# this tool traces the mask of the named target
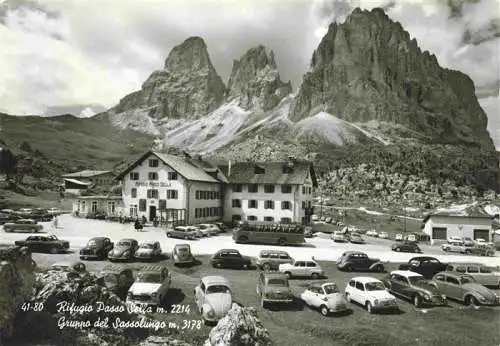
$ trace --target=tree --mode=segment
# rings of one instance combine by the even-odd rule
[[[9,149],[1,148],[0,149],[0,173],[5,174],[8,180],[16,173],[17,159],[12,153]]]

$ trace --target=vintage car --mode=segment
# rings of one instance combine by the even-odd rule
[[[441,262],[437,259],[433,257],[425,256],[420,256],[418,257],[414,257],[409,260],[408,263],[399,265],[398,270],[410,270],[414,272],[418,273],[424,276],[425,278],[430,279],[437,273],[446,270],[447,264]]]
[[[159,258],[162,254],[162,250],[159,241],[145,241],[140,244],[137,250],[134,255],[135,259],[144,261],[147,260],[153,260]]]
[[[86,268],[85,264],[79,261],[65,261],[63,262],[59,262],[52,264],[49,268],[49,270],[66,271],[70,271],[78,273],[82,273],[86,272]]]
[[[61,240],[56,236],[51,234],[41,234],[39,235],[34,235],[27,237],[25,241],[20,240],[13,243],[17,246],[24,246],[29,248],[31,252],[49,252],[53,254],[65,252],[71,247],[69,241]]]
[[[197,224],[196,227],[198,227],[205,237],[212,236],[219,234],[219,231],[217,226],[210,224]]]
[[[310,307],[318,309],[322,315],[326,316],[331,313],[340,313],[349,311],[347,302],[343,294],[339,292],[337,285],[332,282],[326,282],[324,283],[314,283],[310,285],[300,294],[300,298]]]
[[[357,251],[348,251],[344,252],[337,262],[337,269],[345,271],[351,271],[355,270],[360,271],[371,271],[382,272],[384,271],[384,267],[380,260],[375,258],[369,258],[367,254]]]
[[[260,272],[256,290],[259,297],[260,297],[260,301],[261,307],[266,308],[268,304],[288,304],[293,303],[294,299],[290,289],[288,280],[288,276],[280,273],[270,273]]]
[[[85,247],[80,250],[80,259],[84,260],[91,259],[106,259],[109,252],[113,249],[114,245],[108,237],[94,237],[89,240]]]
[[[463,239],[463,238],[458,236],[450,236],[447,238],[447,242],[450,243],[460,241],[464,240]]]
[[[189,244],[176,244],[172,252],[172,258],[174,262],[174,264],[190,264],[195,262],[195,259],[191,252],[191,249]]]
[[[217,223],[213,223],[220,229],[220,233],[222,233],[226,232],[227,228],[228,228],[224,223],[220,222],[215,222]]]
[[[201,278],[199,285],[196,286],[194,290],[194,299],[199,311],[200,312],[205,323],[210,322],[216,322],[226,315],[231,308],[233,302],[230,284],[226,278],[219,276],[206,276]]]
[[[261,250],[257,259],[256,260],[256,265],[260,268],[265,271],[278,270],[280,264],[287,263],[293,263],[293,259],[290,256],[286,251],[278,250]]]
[[[308,226],[304,228],[304,237],[307,238],[312,238],[313,236],[312,227]]]
[[[238,268],[249,269],[252,263],[250,257],[241,255],[239,251],[235,249],[223,249],[216,252],[212,257],[210,261],[212,266],[218,268]]]
[[[356,244],[365,244],[365,241],[359,233],[356,233],[354,232],[350,234],[350,242]]]
[[[204,234],[198,227],[194,226],[185,226],[188,231],[190,231],[195,232],[195,236],[198,238],[201,238],[205,236]]]
[[[496,248],[494,244],[493,243],[489,243],[483,242],[485,243],[476,243],[470,248],[472,256],[473,255],[484,256],[491,257],[495,256]]]
[[[367,236],[378,237],[378,232],[376,230],[372,229],[370,231],[369,229],[366,233]]]
[[[138,248],[138,244],[137,240],[133,239],[121,239],[114,247],[113,249],[109,251],[108,256],[109,261],[116,261],[120,260],[129,261],[133,259],[134,255]]]
[[[332,221],[332,217],[327,217],[325,220],[326,223],[331,223]]]
[[[332,234],[331,239],[335,242],[349,242],[349,235],[346,233],[337,231]]]
[[[176,226],[176,227],[169,229],[167,229],[166,233],[167,237],[181,238],[187,240],[194,240],[197,238],[197,234],[196,230],[193,229],[186,226]]]
[[[473,245],[467,245],[462,241],[456,241],[444,244],[441,245],[441,249],[445,252],[454,252],[458,253],[467,254],[468,255],[472,253],[472,249]]]
[[[500,270],[495,270],[483,264],[479,263],[449,263],[445,271],[454,273],[458,275],[463,274],[467,274],[473,277],[477,283],[487,286],[495,287],[500,288]]]
[[[400,252],[421,253],[422,253],[422,251],[418,245],[417,243],[409,241],[403,241],[401,242],[393,243],[391,247],[392,251]]]
[[[403,241],[403,237],[404,237],[402,233],[399,233],[395,235],[395,241]]]
[[[384,239],[388,239],[389,237],[388,233],[386,232],[380,232],[378,235],[379,238]]]
[[[60,209],[52,207],[47,210],[47,213],[53,215],[58,215],[62,214],[62,211]]]
[[[12,222],[8,222],[3,225],[3,228],[5,232],[15,232],[17,231],[33,233],[37,233],[43,230],[43,227],[40,223],[39,225],[36,220],[30,219],[19,219]]]
[[[457,300],[468,305],[476,306],[481,305],[500,305],[500,298],[496,293],[475,281],[473,277],[467,274],[458,274],[451,272],[441,272],[436,274],[433,278],[441,292],[449,299]]]
[[[369,277],[353,277],[348,283],[345,289],[345,294],[347,302],[355,302],[365,307],[369,313],[373,313],[379,310],[398,310],[399,308],[395,296],[389,293],[383,283],[377,279]]]
[[[278,268],[279,272],[286,274],[289,278],[296,277],[309,277],[313,279],[318,279],[325,276],[324,270],[321,267],[313,258],[305,258],[301,259],[295,259],[290,263],[280,264]]]
[[[114,264],[108,264],[102,269],[98,275],[99,279],[103,282],[100,283],[105,286],[108,290],[112,292],[118,296],[122,299],[125,299],[129,288],[134,283],[134,279],[132,269],[128,268],[124,268],[118,265]]]
[[[131,305],[142,304],[146,305],[159,306],[167,294],[171,284],[171,275],[165,265],[154,264],[143,267],[138,274],[136,280],[129,289],[127,295],[126,302]]]
[[[424,305],[429,305],[433,306],[442,305],[446,305],[446,297],[442,295],[435,283],[433,281],[426,279],[420,274],[410,271],[403,271],[397,270],[392,272],[381,280],[384,284],[393,295],[402,297],[412,301],[415,307],[420,307]]]

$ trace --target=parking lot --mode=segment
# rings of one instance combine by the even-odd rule
[[[500,345],[498,326],[500,320],[500,308],[481,307],[476,310],[451,301],[447,307],[419,309],[399,298],[400,314],[369,315],[362,307],[351,304],[352,313],[344,316],[325,317],[301,304],[299,300],[291,307],[279,309],[261,309],[256,292],[258,270],[242,270],[214,269],[209,264],[209,255],[222,248],[235,248],[245,255],[256,256],[259,251],[274,246],[234,244],[229,234],[193,241],[166,238],[164,232],[158,228],[147,228],[142,232],[137,233],[131,224],[119,224],[93,220],[78,219],[64,214],[59,220],[60,229],[50,230],[50,224],[44,224],[45,230],[71,242],[71,250],[65,254],[32,254],[35,260],[42,269],[58,261],[78,260],[78,251],[92,236],[109,236],[115,243],[121,238],[131,237],[140,240],[159,240],[165,253],[160,262],[167,265],[172,274],[172,286],[165,305],[177,304],[190,305],[192,311],[188,314],[156,314],[156,318],[180,322],[184,319],[195,320],[201,319],[194,304],[193,290],[202,276],[215,274],[225,276],[231,283],[234,299],[245,306],[254,306],[277,345],[488,345]],[[334,261],[346,250],[360,249],[372,257],[377,257],[387,262],[386,267],[388,271],[395,269],[398,262],[406,261],[415,255],[390,252],[391,241],[366,237],[368,244],[360,245],[337,243],[321,238],[307,239],[307,247],[280,247],[294,256],[315,256],[325,271],[328,281],[333,281],[343,290],[349,278],[367,273],[348,273],[337,271]],[[189,242],[200,263],[190,268],[175,268],[168,256],[175,243]],[[492,258],[439,254],[438,258],[443,261],[481,261],[498,266],[498,257]],[[202,344],[210,330],[210,326],[197,330],[193,330],[182,336],[193,344]],[[6,233],[2,231],[0,241],[5,244],[12,244],[14,240],[26,238],[27,234],[17,233]],[[291,283],[293,293],[297,297],[312,280],[294,279]],[[109,261],[84,261],[90,272],[99,272]],[[135,262],[117,264],[138,271],[143,264]],[[439,253],[439,249],[423,246],[424,253]],[[369,273],[370,276],[381,278],[385,273]]]

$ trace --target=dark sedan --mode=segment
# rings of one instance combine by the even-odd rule
[[[137,240],[133,239],[121,239],[116,245],[108,254],[108,259],[111,261],[129,261],[133,259],[134,255],[137,250],[139,246]]]
[[[85,247],[80,250],[80,259],[86,260],[87,259],[106,259],[109,253],[114,247],[114,245],[108,237],[95,237],[90,239]]]
[[[422,275],[427,279],[431,279],[435,274],[446,270],[447,264],[441,262],[437,259],[433,257],[424,256],[415,257],[411,258],[407,264],[401,264],[398,269],[401,270],[410,270],[414,272],[418,273]]]
[[[248,269],[251,265],[251,261],[250,257],[241,255],[239,251],[234,249],[224,249],[219,251],[211,257],[211,262],[212,266],[219,268],[225,267],[232,268],[241,268]]]
[[[392,244],[391,248],[393,251],[400,252],[418,253],[422,253],[422,251],[419,247],[415,242],[411,242],[406,241],[402,242],[399,242]]]
[[[15,241],[15,245],[18,246],[28,247],[31,252],[49,252],[54,254],[59,253],[65,252],[69,249],[70,245],[69,241],[62,240],[58,239],[55,235],[46,234],[42,235],[34,235],[27,237],[27,239],[23,241]]]

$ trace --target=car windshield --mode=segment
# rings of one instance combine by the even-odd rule
[[[177,251],[181,253],[187,253],[189,251],[187,247],[177,247]]]
[[[268,282],[269,285],[284,286],[288,286],[288,285],[287,281],[283,279],[279,279],[273,278],[274,279],[269,279]]]
[[[95,240],[91,240],[87,243],[87,247],[97,247],[97,241]]]
[[[474,283],[475,281],[472,277],[468,276],[463,276],[460,278],[460,282],[461,284]]]
[[[380,282],[368,282],[370,283],[365,283],[365,289],[368,291],[377,291],[384,290],[386,289],[384,285]]]
[[[436,264],[441,263],[436,259],[429,259],[428,262],[434,264]]]
[[[408,278],[411,284],[425,283],[428,281],[422,276],[412,276]]]
[[[131,242],[127,240],[121,240],[123,241],[118,241],[120,242],[116,245],[118,246],[127,247],[131,246]]]
[[[137,282],[150,283],[160,283],[161,281],[161,277],[160,273],[140,273],[137,279]]]
[[[206,292],[207,294],[218,293],[229,293],[230,291],[230,290],[227,286],[223,285],[212,285],[207,287]]]
[[[327,284],[329,285],[324,285],[323,287],[326,294],[331,294],[339,292],[338,287],[334,284]]]
[[[145,249],[152,249],[154,248],[153,244],[147,243],[143,243],[145,244],[141,244],[140,247],[140,248]]]

